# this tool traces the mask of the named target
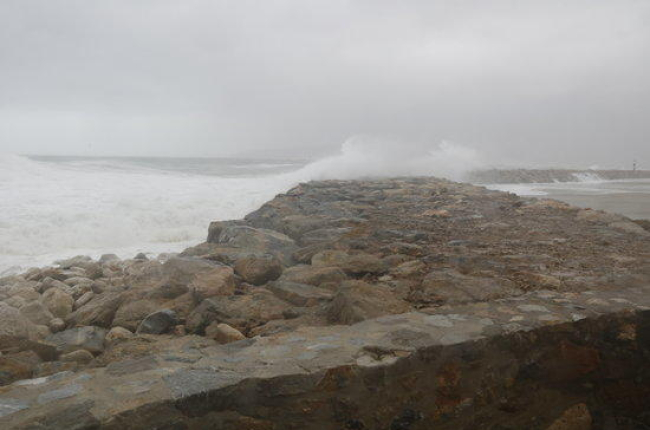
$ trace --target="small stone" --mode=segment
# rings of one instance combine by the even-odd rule
[[[173,328],[172,333],[173,334],[177,336],[184,336],[188,333],[187,332],[185,325],[177,325]]]
[[[221,344],[229,343],[245,339],[245,336],[241,332],[234,328],[226,324],[222,323],[213,323],[206,328],[206,337],[212,338]]]

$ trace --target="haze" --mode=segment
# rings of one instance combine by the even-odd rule
[[[408,144],[433,147],[446,140],[477,151],[494,162],[565,166],[598,164],[603,167],[628,167],[635,158],[641,167],[650,165],[650,2],[644,0],[486,1],[314,1],[114,0],[3,0],[0,4],[0,153],[90,155],[227,156],[316,156],[334,151],[348,138],[359,134],[386,137],[396,145]]]

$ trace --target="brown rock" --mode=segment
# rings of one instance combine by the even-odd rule
[[[379,258],[373,255],[364,253],[349,254],[343,251],[331,250],[321,252],[313,256],[312,261],[312,266],[317,267],[340,267],[346,274],[353,275],[361,275],[369,273],[376,274],[380,274],[386,272],[387,268],[386,264]]]
[[[232,327],[227,324],[214,322],[207,327],[205,331],[206,336],[215,340],[220,344],[224,344],[242,340],[246,338],[240,331]]]
[[[135,331],[140,323],[150,314],[156,311],[159,307],[155,303],[149,300],[143,299],[144,300],[127,301],[123,303],[118,309],[112,322],[112,327],[123,327],[131,331]]]
[[[20,312],[25,316],[33,323],[37,325],[47,325],[54,317],[44,305],[39,301],[33,301],[24,305],[20,308]]]
[[[327,309],[327,317],[329,322],[335,324],[353,324],[368,319],[390,314],[408,312],[409,304],[397,298],[388,288],[382,285],[373,285],[360,281],[346,281],[342,285]]]
[[[87,364],[93,360],[94,356],[90,352],[82,349],[67,353],[60,356],[60,361],[65,362],[75,362],[79,364]]]
[[[59,288],[53,287],[43,293],[42,300],[45,305],[48,309],[55,317],[64,319],[72,312],[74,303],[75,303],[74,298],[69,294]]]
[[[579,404],[575,405],[563,412],[563,414],[550,425],[546,430],[592,430],[592,418],[588,409],[584,403]]]
[[[245,281],[254,285],[262,285],[279,278],[282,273],[282,265],[277,258],[269,254],[261,255],[250,255],[237,260],[234,267],[235,272]]]
[[[69,326],[79,325],[80,326],[96,326],[110,328],[114,317],[117,310],[123,301],[123,298],[120,293],[104,293],[94,297],[91,301],[79,308],[70,315],[67,320]]]
[[[267,288],[271,291],[278,297],[296,306],[307,307],[315,306],[324,301],[331,300],[333,295],[330,291],[322,288],[310,285],[284,281],[278,281],[270,284]]]
[[[334,267],[315,267],[308,265],[298,265],[285,270],[280,278],[281,281],[293,282],[318,286],[328,283],[339,283],[347,278],[344,272],[340,268]]]

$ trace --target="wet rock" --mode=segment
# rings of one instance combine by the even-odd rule
[[[405,301],[398,299],[387,287],[380,285],[373,285],[360,281],[347,281],[343,283],[331,302],[328,306],[327,313],[328,322],[335,324],[353,324],[367,319],[389,314],[403,313],[409,311],[409,306]]]
[[[333,295],[331,291],[311,285],[285,281],[279,281],[270,284],[267,288],[275,294],[279,298],[296,306],[307,307],[315,306],[325,301],[331,300]]]
[[[91,301],[75,310],[67,319],[68,325],[95,326],[110,328],[114,317],[117,310],[123,301],[123,298],[120,293],[103,293],[94,297]]]
[[[234,266],[235,273],[239,275],[245,281],[254,285],[262,285],[279,278],[282,273],[282,264],[277,258],[269,254],[251,255],[238,259]]]
[[[238,330],[232,327],[227,324],[215,322],[211,324],[205,329],[205,333],[206,337],[212,338],[221,344],[229,343],[245,339],[246,337]]]
[[[150,334],[161,334],[169,332],[177,323],[176,313],[174,311],[167,309],[157,311],[147,316],[140,324],[137,329],[137,333]]]
[[[43,293],[42,300],[44,304],[47,308],[55,317],[64,319],[67,318],[72,311],[75,302],[72,296],[59,288],[53,287]]]
[[[143,320],[149,315],[158,310],[158,305],[151,301],[144,299],[145,300],[126,301],[119,307],[112,322],[112,327],[120,326],[132,331],[135,331]]]
[[[64,331],[50,335],[46,339],[46,341],[56,346],[57,350],[61,353],[67,353],[83,349],[95,354],[101,353],[104,349],[104,341],[107,330],[101,327],[91,326],[85,326],[68,329]]]

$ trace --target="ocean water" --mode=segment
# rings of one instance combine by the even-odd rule
[[[446,143],[421,151],[358,137],[347,140],[338,154],[315,161],[218,158],[137,158],[31,157],[0,154],[0,275],[23,271],[28,268],[49,265],[57,260],[87,254],[95,259],[104,253],[114,253],[123,258],[131,257],[140,252],[150,255],[166,252],[176,252],[205,240],[209,223],[215,220],[239,219],[280,193],[301,182],[316,179],[349,179],[368,176],[434,175],[458,178],[466,168],[477,165],[473,151]]]
[[[578,176],[576,182],[524,184],[495,184],[487,185],[487,188],[510,192],[523,196],[545,197],[562,201],[579,207],[597,209],[620,214],[635,219],[650,219],[650,179],[613,180],[613,181],[604,180],[593,174]]]
[[[305,162],[289,160],[130,158],[28,157],[0,155],[0,274],[19,272],[29,267],[48,265],[56,260],[82,254],[97,257],[103,253],[115,253],[124,258],[143,252],[153,254],[178,251],[204,240],[209,222],[242,217],[297,181],[288,174],[304,168]]]

